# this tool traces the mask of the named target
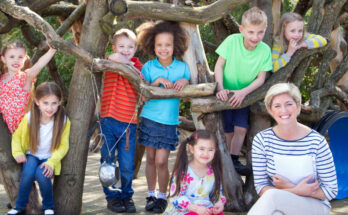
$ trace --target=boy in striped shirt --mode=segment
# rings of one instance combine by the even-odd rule
[[[132,181],[135,169],[134,157],[135,149],[136,126],[137,118],[137,109],[138,93],[132,84],[124,77],[116,73],[106,71],[104,79],[103,92],[101,103],[101,131],[105,136],[105,142],[101,149],[101,163],[107,158],[107,163],[113,163],[116,157],[106,158],[109,154],[109,149],[112,156],[115,156],[115,150],[117,150],[118,161],[121,174],[121,192],[117,191],[110,191],[107,187],[103,187],[107,202],[107,208],[112,211],[119,213],[123,212],[132,213],[137,212],[132,197],[134,192],[132,188]],[[136,36],[131,30],[125,29],[121,29],[115,33],[112,39],[112,48],[115,53],[109,56],[108,59],[115,62],[128,64],[132,65],[140,71],[142,66],[138,58],[133,57],[137,49]]]

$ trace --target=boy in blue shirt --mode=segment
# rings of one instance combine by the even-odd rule
[[[215,79],[218,84],[217,98],[223,101],[228,101],[232,107],[237,108],[241,105],[246,95],[247,95],[259,87],[264,83],[267,71],[271,71],[272,67],[271,48],[262,41],[267,27],[267,17],[265,13],[257,7],[253,7],[245,12],[242,17],[242,24],[239,28],[241,33],[231,35],[223,41],[216,51],[219,56],[214,69],[215,75]],[[237,172],[242,175],[246,175],[251,174],[251,167],[242,165],[239,160],[239,156],[248,128],[249,110],[249,106],[244,108],[225,110],[221,112],[223,125],[226,139],[234,166]],[[233,93],[232,97],[228,100],[228,93]]]

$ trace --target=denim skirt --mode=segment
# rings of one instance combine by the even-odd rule
[[[163,148],[169,151],[173,151],[175,150],[177,145],[178,145],[178,137],[179,133],[177,129],[177,125],[167,125],[156,122],[146,118],[142,117],[141,122],[139,128],[139,135],[138,142],[143,145],[146,146],[151,146],[157,149],[159,149]]]

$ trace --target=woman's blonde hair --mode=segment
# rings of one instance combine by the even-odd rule
[[[289,41],[286,39],[285,34],[285,29],[288,24],[292,22],[297,21],[304,22],[304,20],[302,16],[300,14],[296,13],[288,12],[290,13],[284,13],[281,18],[279,23],[280,23],[278,27],[277,34],[279,37],[281,47],[285,53],[286,50],[287,52]],[[303,34],[301,39],[299,42],[303,41],[303,40],[305,33],[305,26],[303,29]]]
[[[272,102],[274,97],[279,95],[282,94],[287,94],[292,97],[295,102],[297,106],[301,106],[301,95],[300,91],[297,86],[292,83],[280,83],[273,85],[267,92],[264,100],[265,106],[269,109],[271,108]]]

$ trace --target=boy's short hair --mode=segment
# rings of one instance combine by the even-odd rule
[[[242,18],[242,24],[243,26],[248,25],[259,25],[264,24],[266,27],[267,25],[267,17],[264,11],[263,11],[257,7],[252,7],[243,13]]]
[[[118,38],[122,36],[124,36],[128,38],[129,39],[134,40],[135,44],[137,42],[137,38],[134,32],[128,29],[124,28],[123,28],[119,30],[115,32],[115,33],[112,38],[112,43],[115,44]]]

